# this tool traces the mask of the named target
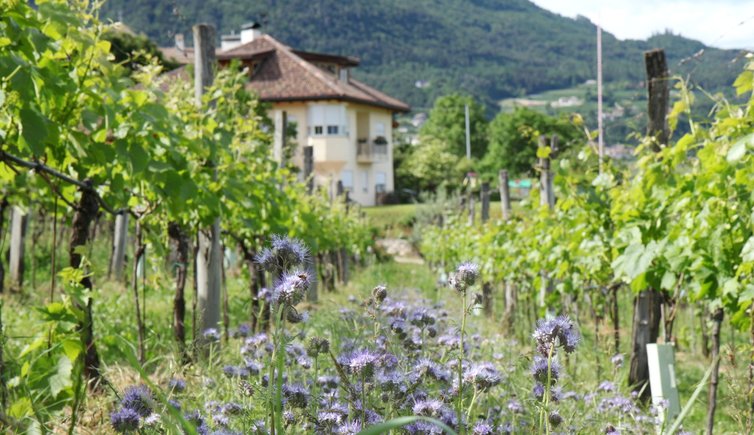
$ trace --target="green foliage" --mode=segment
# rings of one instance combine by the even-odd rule
[[[157,45],[145,35],[141,34],[137,35],[124,31],[115,30],[107,30],[102,37],[111,43],[111,52],[114,57],[114,62],[123,65],[131,71],[135,71],[144,66],[151,65],[152,59],[156,59],[159,64],[164,66],[168,70],[176,68],[179,65],[165,60]]]
[[[471,157],[478,159],[483,157],[487,150],[487,123],[484,107],[471,97],[452,94],[438,98],[429,114],[428,121],[421,127],[420,136],[422,141],[431,140],[440,141],[447,151],[458,157],[466,157],[466,149],[465,105],[469,106],[469,121]]]
[[[423,190],[435,191],[439,186],[452,189],[458,188],[463,179],[465,174],[471,167],[471,162],[464,158],[459,158],[450,148],[446,142],[432,137],[425,137],[420,145],[416,146],[409,157],[397,170],[400,178],[413,177],[417,182],[413,185]]]
[[[545,135],[549,138],[553,135],[558,135],[558,151],[565,151],[575,144],[584,139],[582,132],[565,116],[553,117],[525,108],[519,108],[511,113],[499,113],[491,122],[489,128],[489,148],[482,162],[485,173],[492,178],[496,177],[499,170],[506,169],[513,175],[520,176],[531,174],[537,159],[538,140],[540,135]]]

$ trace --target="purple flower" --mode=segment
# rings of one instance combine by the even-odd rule
[[[111,414],[111,424],[117,433],[126,433],[138,430],[139,426],[139,414],[133,409],[124,407],[118,411]]]
[[[440,365],[426,358],[422,358],[417,360],[412,371],[412,379],[413,383],[419,382],[424,376],[443,382],[450,382],[450,372],[446,370]]]
[[[263,368],[262,364],[253,360],[251,360],[247,359],[246,361],[245,359],[245,367],[249,372],[250,375],[254,375],[255,376],[259,374]]]
[[[152,412],[152,406],[153,402],[151,393],[147,387],[143,385],[129,387],[125,392],[121,403],[121,407],[133,410],[139,415],[143,417],[149,416]]]
[[[251,331],[251,328],[249,324],[244,323],[244,324],[239,325],[237,329],[234,334],[235,337],[248,337]]]
[[[293,384],[289,385],[285,384],[287,385],[283,385],[283,395],[289,405],[293,407],[302,409],[307,407],[308,402],[309,392],[307,388],[300,384]]]
[[[606,392],[612,392],[616,391],[617,388],[615,384],[609,381],[602,381],[598,387],[598,390]]]
[[[456,413],[441,401],[436,399],[427,399],[425,400],[420,400],[416,401],[411,411],[416,415],[417,415],[435,418],[452,427],[455,427],[457,423]]]
[[[279,235],[272,235],[271,247],[264,249],[256,256],[255,260],[267,270],[275,273],[279,273],[293,267],[301,266],[308,260],[309,252],[305,245],[301,241],[297,239]]]
[[[468,383],[472,383],[481,391],[485,391],[497,385],[501,382],[501,376],[494,364],[487,362],[483,362],[479,363],[476,363],[467,369],[464,375],[464,380]]]
[[[533,394],[536,399],[540,401],[542,401],[544,397],[545,391],[545,386],[540,383],[536,383],[533,388]]]
[[[227,365],[222,369],[225,375],[230,378],[240,378],[244,379],[250,377],[250,372],[246,367],[242,367]]]
[[[474,426],[472,430],[472,435],[491,435],[495,432],[492,426],[486,422],[477,422]]]
[[[367,349],[363,349],[352,353],[344,358],[341,359],[341,364],[347,368],[349,372],[360,378],[369,379],[374,375],[375,369],[378,365],[380,361],[380,356],[377,354]]]
[[[340,426],[335,429],[335,433],[339,435],[355,435],[361,432],[361,426],[360,422],[356,421],[352,421],[344,424]]]
[[[536,381],[542,384],[548,384],[548,377],[550,386],[551,385],[556,383],[559,377],[560,366],[556,361],[552,360],[548,365],[548,359],[539,355],[535,355],[531,369],[531,373]],[[549,369],[549,376],[548,373],[548,367]]]
[[[543,356],[547,357],[558,345],[562,347],[567,354],[573,352],[580,339],[578,332],[572,322],[565,316],[559,316],[555,318],[539,320],[537,327],[533,335],[537,345],[538,352]]]
[[[507,405],[508,409],[511,413],[518,414],[522,414],[524,413],[524,409],[522,405],[518,400],[513,399],[509,401]]]
[[[615,354],[611,359],[612,364],[617,368],[619,368],[623,366],[624,362],[624,355],[622,354]]]
[[[311,282],[311,275],[308,271],[298,270],[284,276],[275,288],[273,295],[273,299],[276,303],[290,306],[294,306],[302,301]]]
[[[189,413],[184,416],[187,421],[193,424],[196,428],[198,434],[203,435],[208,435],[210,430],[204,418],[198,410]]]
[[[186,388],[186,384],[185,380],[176,378],[171,378],[168,383],[168,389],[175,392],[183,392]]]
[[[221,336],[219,332],[216,328],[209,328],[203,331],[203,338],[208,341],[212,342],[216,342],[220,340]]]

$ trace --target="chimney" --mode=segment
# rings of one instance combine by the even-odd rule
[[[241,45],[241,35],[232,33],[228,35],[223,35],[221,38],[221,50],[226,51]]]
[[[344,83],[348,83],[349,79],[350,72],[348,68],[346,67],[340,67],[339,72],[339,77],[340,81]]]
[[[181,33],[177,33],[175,36],[175,47],[179,50],[183,52],[185,49],[184,35]]]
[[[245,44],[251,42],[257,38],[262,34],[260,30],[261,26],[258,22],[250,22],[241,26],[240,44]]]

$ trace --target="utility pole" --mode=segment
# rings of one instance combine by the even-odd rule
[[[602,33],[601,28],[598,24],[597,29],[597,87],[598,109],[598,143],[599,165],[599,173],[603,174],[604,147],[603,130],[603,92],[602,69]]]
[[[466,150],[466,155],[467,159],[471,160],[471,155],[470,132],[469,108],[467,103],[465,106],[465,128]]]

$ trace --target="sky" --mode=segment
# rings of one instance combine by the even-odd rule
[[[613,34],[620,39],[645,39],[655,33],[661,33],[668,29],[689,38],[699,40],[707,45],[722,48],[743,48],[754,49],[754,0],[532,0],[536,5],[567,17],[586,16],[596,24],[601,24],[604,30]]]

